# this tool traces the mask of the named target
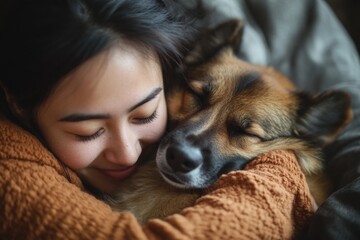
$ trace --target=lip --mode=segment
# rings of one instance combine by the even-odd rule
[[[123,169],[117,170],[100,170],[102,173],[112,178],[119,180],[125,179],[126,178],[136,169],[137,165],[137,164],[134,165]]]

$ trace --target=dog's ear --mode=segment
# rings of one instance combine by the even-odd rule
[[[244,25],[243,21],[236,19],[232,19],[220,24],[214,28],[207,31],[202,34],[196,41],[193,48],[188,53],[185,58],[185,65],[190,66],[197,65],[207,60],[216,54],[218,51],[227,46],[231,46],[235,53],[237,52],[240,46],[241,41],[243,33]]]
[[[298,113],[298,118],[294,132],[300,136],[312,137],[315,138],[325,145],[333,141],[343,128],[345,128],[352,119],[351,100],[349,95],[341,91],[328,91],[315,96],[310,96],[303,93],[298,93],[300,103],[300,107]]]

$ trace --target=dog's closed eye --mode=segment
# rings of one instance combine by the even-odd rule
[[[245,136],[243,135],[250,137],[257,138],[262,141],[262,139],[263,141],[265,136],[265,132],[263,129],[260,125],[250,121],[249,119],[245,119],[241,121],[231,120],[230,120],[227,125],[228,131],[229,136],[234,137],[241,136]]]

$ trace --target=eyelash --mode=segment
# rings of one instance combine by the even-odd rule
[[[76,136],[80,141],[85,142],[93,140],[99,137],[104,131],[103,127],[96,132],[93,134],[85,136],[80,135],[76,135]],[[141,124],[147,124],[153,122],[158,116],[157,111],[156,109],[149,117],[143,118],[137,118],[136,121]]]
[[[76,136],[80,141],[85,142],[93,140],[100,136],[105,130],[103,129],[105,128],[102,128],[100,129],[96,132],[93,134],[85,136],[80,135],[76,135]]]
[[[140,124],[148,124],[152,122],[158,117],[158,113],[156,109],[149,117],[141,118],[136,118],[135,120]]]

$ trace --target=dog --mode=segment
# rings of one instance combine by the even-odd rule
[[[331,187],[327,180],[323,170],[322,148],[333,141],[349,123],[352,117],[350,96],[342,91],[329,91],[314,95],[298,91],[288,78],[272,68],[251,64],[236,57],[235,53],[240,45],[244,25],[241,20],[233,19],[219,25],[203,34],[185,58],[184,65],[180,72],[183,78],[170,86],[166,94],[168,106],[169,122],[169,131],[162,140],[157,148],[147,155],[148,160],[144,162],[134,174],[124,181],[115,195],[104,197],[113,209],[121,211],[128,210],[134,213],[141,223],[153,217],[164,217],[192,205],[201,194],[201,189],[205,189],[211,185],[222,175],[234,170],[242,169],[246,164],[261,154],[274,150],[283,149],[293,150],[306,177],[310,191],[319,205],[328,195]]]

